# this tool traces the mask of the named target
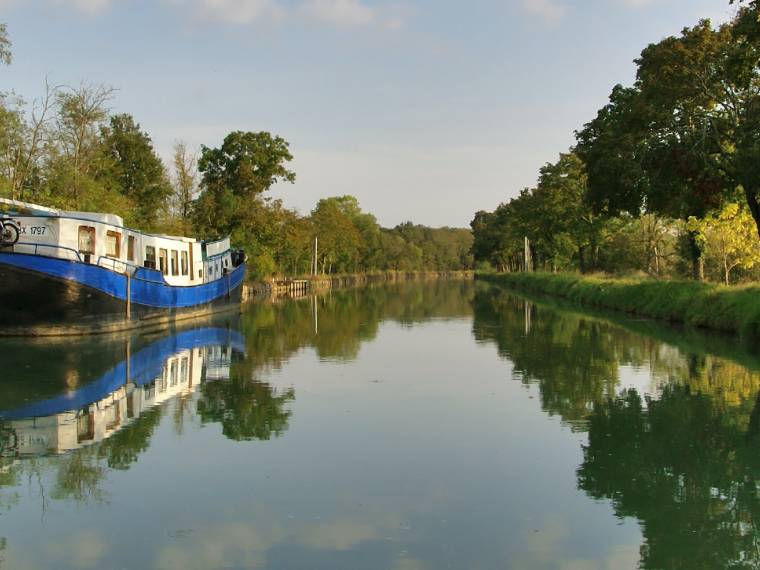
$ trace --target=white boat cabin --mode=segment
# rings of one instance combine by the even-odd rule
[[[204,242],[192,238],[149,234],[125,228],[121,217],[109,214],[63,211],[6,199],[0,199],[0,212],[8,212],[1,215],[12,219],[20,226],[20,239],[14,246],[1,248],[0,252],[22,253],[59,258],[96,265],[133,276],[140,267],[160,271],[167,284],[174,286],[193,286],[220,279],[233,269],[229,238],[211,242]],[[138,272],[137,277],[145,276],[145,272]]]
[[[227,345],[187,349],[173,355],[164,363],[160,375],[151,382],[137,387],[129,378],[125,378],[125,384],[114,392],[80,410],[60,413],[44,417],[7,421],[6,426],[12,432],[14,441],[4,444],[0,441],[0,448],[19,457],[49,454],[61,454],[105,440],[135,421],[147,410],[161,405],[172,398],[193,393],[200,384],[205,381],[229,379],[232,349]],[[214,377],[209,377],[207,363],[214,357]],[[225,359],[213,356],[220,355],[230,355]]]

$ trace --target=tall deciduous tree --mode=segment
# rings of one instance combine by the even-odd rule
[[[605,210],[614,215],[625,211],[637,216],[644,211],[685,220],[691,216],[702,217],[719,207],[727,199],[733,199],[742,179],[737,167],[740,163],[735,140],[742,123],[746,104],[755,97],[755,85],[746,79],[752,75],[728,25],[715,29],[707,19],[692,28],[685,28],[679,36],[669,37],[644,49],[636,62],[638,67],[636,84],[631,88],[615,87],[608,103],[576,136],[578,140],[577,152],[587,165],[589,177],[589,199],[597,210]],[[690,239],[695,278],[702,276],[702,259],[696,236],[692,234]]]
[[[355,198],[348,196],[320,199],[312,212],[311,217],[315,232],[319,240],[319,258],[322,273],[355,271],[359,261],[359,255],[361,247],[361,234],[354,224],[352,219],[358,212],[358,203]]]
[[[166,216],[168,199],[172,191],[163,163],[154,151],[150,137],[142,131],[131,115],[122,114],[111,117],[108,125],[101,128],[102,142],[105,154],[110,160],[112,167],[110,174],[116,182],[119,190],[134,206],[129,217],[130,221],[145,229],[156,229],[160,220]]]
[[[728,203],[719,212],[711,214],[702,219],[689,218],[689,227],[698,234],[698,238],[703,244],[704,249],[709,257],[715,258],[719,265],[726,285],[730,284],[731,272],[736,268],[750,269],[760,262],[760,244],[753,238],[755,230],[754,222],[747,209],[735,203]]]
[[[57,87],[45,82],[45,94],[40,98],[33,101],[28,111],[28,119],[22,98],[0,93],[0,177],[5,179],[6,192],[12,199],[24,199],[36,192],[39,185],[34,178],[39,178],[44,147],[49,141],[49,124],[54,110]]]
[[[93,179],[103,157],[100,135],[100,129],[108,118],[108,104],[115,92],[112,88],[102,85],[91,85],[83,83],[76,88],[64,88],[56,92],[57,106],[56,131],[49,147],[48,167],[52,171],[50,181],[53,187],[50,191],[58,203],[67,207],[81,208],[90,207],[98,202],[96,194],[98,190]]]
[[[172,165],[173,169],[172,183],[173,193],[173,205],[175,213],[185,227],[189,225],[192,208],[192,203],[196,196],[198,185],[197,156],[189,150],[185,142],[179,140],[173,147]]]
[[[756,43],[758,22],[746,8],[734,22],[715,28],[706,20],[646,48],[637,60],[637,81],[632,89],[616,88],[607,107],[578,134],[578,151],[588,166],[592,199],[597,205],[626,210],[638,215],[637,209],[645,208],[649,211],[683,219],[693,216],[700,217],[736,198],[737,192],[742,192],[760,234],[760,77],[759,73],[760,45]]]
[[[274,184],[281,181],[295,182],[295,174],[285,165],[292,160],[288,143],[282,138],[266,132],[251,132],[235,131],[226,136],[221,147],[217,148],[202,147],[198,167],[201,177],[201,195],[194,206],[194,219],[198,227],[207,234],[224,234],[236,232],[246,234],[256,230],[248,223],[247,208],[256,207],[257,199]]]

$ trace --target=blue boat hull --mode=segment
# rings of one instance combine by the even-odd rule
[[[85,334],[95,332],[110,332],[145,326],[163,326],[183,318],[189,318],[222,308],[239,305],[245,273],[245,265],[238,266],[222,279],[194,286],[176,288],[154,278],[131,278],[102,267],[84,263],[34,255],[11,253],[0,253],[0,335]]]

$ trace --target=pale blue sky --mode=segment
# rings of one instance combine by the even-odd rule
[[[616,82],[630,83],[634,73],[633,60],[645,45],[706,17],[725,19],[731,11],[726,0],[398,0],[0,0],[0,21],[6,22],[14,45],[14,63],[0,70],[0,90],[12,89],[30,100],[41,93],[46,75],[54,83],[104,82],[119,89],[111,105],[114,112],[130,112],[152,137],[160,154],[167,159],[174,140],[216,147],[230,130],[268,130],[290,140],[298,181],[273,190],[273,194],[305,214],[320,197],[351,193],[386,226],[409,220],[426,224],[466,226],[477,209],[492,209],[535,182],[538,169],[573,144],[573,131],[593,117]]]

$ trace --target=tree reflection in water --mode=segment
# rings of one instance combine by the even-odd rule
[[[689,385],[666,386],[658,399],[644,399],[633,389],[621,397],[598,404],[590,419],[588,444],[584,448],[584,461],[578,472],[579,486],[595,499],[611,499],[619,516],[634,516],[641,521],[646,541],[641,551],[643,568],[713,569],[718,568],[757,568],[760,563],[758,524],[760,520],[760,443],[755,422],[748,421],[750,415],[745,405],[728,409],[721,405],[709,394],[692,391]]]
[[[229,382],[205,382],[197,408],[201,421],[221,423],[224,435],[234,440],[267,439],[285,433],[292,412],[286,406],[296,398],[293,388],[278,390],[259,378],[266,371],[280,368],[293,354],[306,347],[312,347],[321,359],[346,361],[355,359],[363,343],[376,337],[381,322],[387,320],[410,324],[437,318],[456,318],[470,315],[474,284],[468,281],[457,282],[455,286],[445,280],[426,284],[418,283],[332,291],[328,294],[296,301],[253,304],[247,307],[239,323],[246,339],[246,356],[233,361]]]
[[[287,429],[291,411],[284,407],[295,399],[295,392],[292,387],[281,391],[273,389],[269,384],[260,381],[232,379],[228,382],[212,382],[203,385],[201,397],[198,402],[197,411],[203,423],[221,423],[223,435],[233,440],[268,440],[273,436],[281,436]]]
[[[268,440],[286,433],[296,395],[294,388],[277,388],[265,380],[266,373],[281,366],[299,350],[311,346],[321,359],[353,360],[364,342],[374,338],[383,319],[409,324],[437,318],[458,318],[470,315],[474,284],[465,280],[454,284],[442,281],[333,291],[317,297],[278,303],[257,303],[246,306],[241,317],[224,323],[222,329],[244,334],[244,346],[234,351],[228,346],[196,346],[158,361],[159,377],[144,385],[122,387],[80,411],[61,413],[61,419],[76,431],[76,423],[86,415],[105,416],[104,410],[118,410],[118,428],[105,428],[106,435],[82,443],[74,432],[71,448],[53,447],[46,453],[20,454],[17,434],[21,428],[9,421],[0,420],[0,509],[10,509],[16,504],[23,477],[38,487],[44,509],[49,500],[69,500],[81,503],[105,499],[104,483],[110,470],[129,470],[147,449],[163,418],[170,417],[176,434],[184,434],[185,425],[220,423],[223,435],[235,441]],[[0,350],[0,370],[5,358],[17,376],[3,388],[9,397],[1,401],[12,406],[54,398],[75,388],[69,380],[77,377],[85,386],[118,369],[127,355],[145,350],[145,355],[163,354],[155,347],[173,339],[165,336],[126,342],[112,339],[77,339],[67,353],[64,342],[46,346],[7,340],[8,350]],[[181,357],[203,358],[203,366],[189,367],[204,375],[172,389],[172,374],[181,369]],[[164,390],[156,405],[140,409],[133,418],[126,400],[143,390],[153,398]],[[141,368],[149,368],[152,363],[140,361]]]
[[[594,499],[610,499],[618,516],[638,518],[645,538],[641,551],[640,567],[648,569],[673,569],[760,568],[760,373],[720,355],[724,354],[756,366],[755,357],[737,350],[736,341],[687,332],[675,335],[672,329],[647,324],[647,333],[670,340],[687,338],[685,351],[631,331],[644,325],[625,320],[615,324],[583,314],[550,308],[492,289],[479,291],[475,300],[474,334],[478,340],[496,343],[501,354],[513,361],[516,378],[539,387],[543,410],[558,415],[576,429],[588,430],[588,442],[583,448],[583,462],[577,471],[578,486]],[[650,370],[651,392],[642,394],[641,389],[621,389],[620,366]],[[526,314],[531,317],[526,331]]]

